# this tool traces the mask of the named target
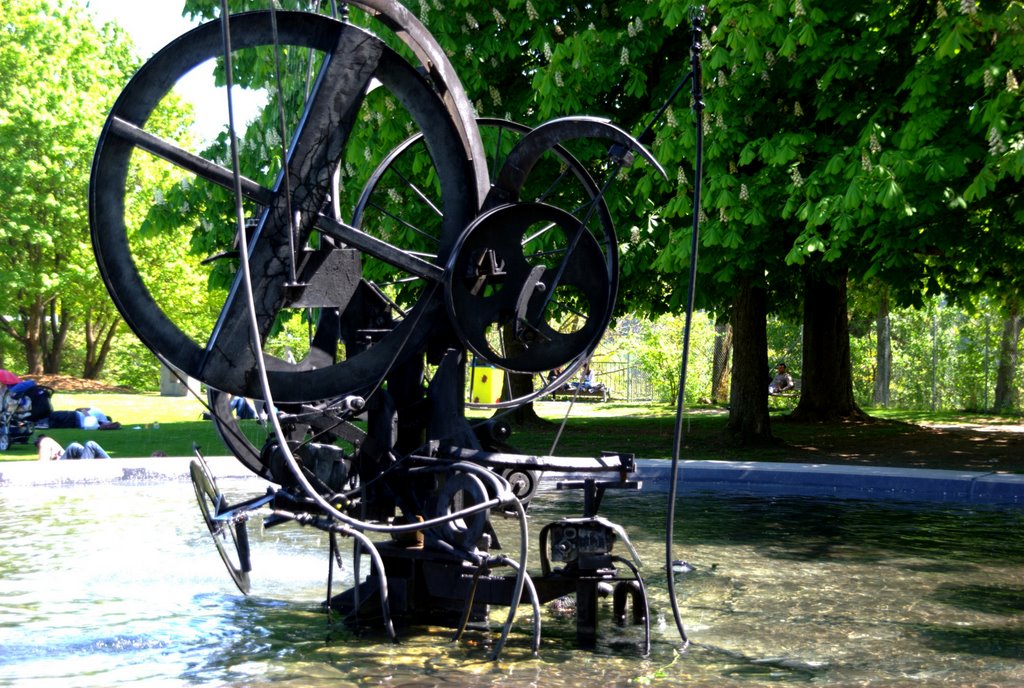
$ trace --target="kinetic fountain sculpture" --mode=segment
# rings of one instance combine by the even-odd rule
[[[534,374],[560,368],[562,372],[538,391],[489,405],[508,410],[562,386],[592,355],[612,315],[618,278],[615,228],[603,194],[617,172],[638,156],[662,171],[641,142],[604,119],[564,117],[532,129],[503,120],[477,119],[445,53],[421,23],[395,0],[363,0],[348,4],[377,19],[404,44],[401,53],[374,34],[347,21],[311,13],[271,11],[227,15],[179,37],[142,66],[114,105],[98,142],[89,196],[93,244],[103,279],[124,318],[141,340],[167,364],[207,384],[211,414],[228,448],[246,467],[278,486],[239,504],[227,504],[198,449],[191,473],[204,518],[237,586],[247,593],[251,569],[246,524],[258,512],[270,511],[265,527],[294,522],[329,532],[331,572],[340,535],[354,538],[356,557],[371,556],[373,573],[344,592],[327,598],[354,623],[376,619],[394,636],[393,619],[450,623],[460,631],[494,606],[508,606],[508,619],[493,654],[499,655],[525,590],[534,608],[534,650],[540,637],[539,604],[572,593],[577,597],[577,637],[583,646],[596,642],[598,591],[613,590],[617,617],[624,621],[627,599],[649,645],[649,612],[638,560],[612,553],[615,542],[633,553],[625,530],[597,514],[607,489],[638,489],[632,455],[615,453],[589,458],[520,455],[503,451],[510,428],[500,420],[472,423],[464,415],[468,356],[507,371]],[[193,337],[153,295],[132,216],[133,155],[164,159],[194,183],[226,190],[235,196],[236,249],[211,258],[239,261],[233,282],[207,339]],[[280,131],[282,167],[264,182],[241,171],[231,122],[232,163],[201,157],[152,128],[164,98],[185,74],[207,60],[221,60],[230,93],[235,55],[249,51],[280,68],[282,55],[306,55],[310,77],[293,131]],[[540,532],[542,558],[540,575],[526,571],[526,509],[542,472],[589,473],[592,477],[560,484],[584,492],[582,515],[545,525]],[[354,194],[348,147],[384,118],[395,118],[409,135],[381,157]],[[310,322],[309,349],[297,363],[268,355],[262,346],[287,311],[303,310]],[[231,395],[265,400],[274,432],[259,447],[243,435],[229,408]],[[489,518],[498,512],[519,518],[521,539],[516,558],[504,554]],[[577,139],[601,140],[608,154],[598,167],[585,165],[562,145]],[[372,541],[366,533],[390,533],[391,540]]]

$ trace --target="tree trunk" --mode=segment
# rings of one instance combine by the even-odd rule
[[[807,271],[805,278],[804,301],[804,338],[801,392],[799,403],[789,417],[790,420],[815,422],[850,417],[865,417],[853,399],[847,304],[846,268],[841,268],[830,274],[819,274],[813,269]]]
[[[109,323],[105,323],[102,318],[96,316],[91,310],[87,313],[85,326],[86,336],[86,355],[83,367],[83,378],[88,379],[98,379],[102,372],[107,358],[112,347],[112,343],[121,321],[116,315]]]
[[[502,399],[513,399],[534,392],[533,375],[528,373],[514,373],[506,371],[503,386]],[[520,405],[510,412],[501,410],[496,411],[495,416],[499,416],[515,426],[538,425],[545,425],[549,422],[538,416],[532,402]]]
[[[732,302],[731,321],[734,340],[729,422],[726,431],[734,441],[741,444],[767,442],[773,439],[771,431],[767,397],[768,371],[766,324],[767,316],[767,293],[763,286],[752,284],[751,279],[745,279],[741,284],[739,292]]]
[[[727,403],[729,394],[730,366],[729,366],[732,347],[732,329],[728,320],[720,319],[715,322],[715,334],[713,357],[712,386],[712,402],[716,404]]]
[[[38,298],[32,305],[28,313],[21,313],[25,323],[24,330],[19,338],[23,345],[25,353],[27,370],[29,375],[40,375],[44,373],[45,340],[45,329],[43,325],[46,303]]]
[[[1020,302],[1015,296],[1008,305],[1008,312],[1004,324],[996,379],[994,407],[994,411],[1007,411],[1016,407],[1018,401],[1016,388],[1014,382],[1019,351],[1018,346],[1024,319],[1020,312]]]
[[[882,293],[876,318],[876,364],[874,384],[873,404],[888,408],[890,401],[891,361],[891,336],[888,291],[886,287]]]
[[[59,374],[61,370],[62,359],[71,319],[62,304],[58,310],[58,305],[56,301],[50,301],[47,318],[44,326],[46,333],[45,344],[43,352],[44,360],[44,373],[49,374]]]

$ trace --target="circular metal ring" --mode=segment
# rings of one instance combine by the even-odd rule
[[[486,488],[481,480],[473,475],[465,473],[455,473],[446,476],[435,498],[433,518],[443,517],[449,514],[479,505],[487,500]],[[441,539],[455,547],[465,551],[474,549],[484,533],[487,521],[487,513],[482,510],[471,515],[449,521],[435,529]]]
[[[158,303],[144,275],[148,257],[137,255],[139,205],[148,201],[136,194],[137,157],[171,160],[170,167],[187,181],[189,174],[214,189],[230,186],[231,171],[157,135],[146,127],[179,80],[197,66],[222,56],[221,22],[215,20],[181,36],[147,62],[125,88],[107,119],[97,147],[90,187],[90,215],[93,243],[101,274],[122,316],[144,343],[182,371],[230,394],[263,397],[254,369],[255,357],[241,317],[241,280],[237,277],[216,323],[194,328],[171,318],[172,305]],[[372,75],[410,126],[423,132],[430,156],[426,175],[435,180],[439,195],[438,247],[427,261],[443,267],[452,244],[477,211],[475,200],[463,192],[472,182],[472,170],[450,113],[431,83],[394,52],[382,45]],[[440,306],[440,289],[427,285],[397,323],[374,332],[373,346],[345,346],[346,359],[333,361],[335,347],[328,347],[329,359],[305,366],[267,357],[269,378],[274,398],[280,402],[307,401],[363,392],[375,386],[397,360],[421,349],[429,337]],[[355,27],[312,13],[276,12],[279,43],[322,56],[345,60],[335,52],[341,46],[369,44],[380,41]],[[288,299],[287,271],[274,272],[269,260],[258,266],[256,295],[261,311],[260,327],[264,339]],[[255,58],[275,44],[270,13],[258,12],[231,16],[232,46],[235,53],[251,50]],[[246,183],[246,203],[266,210],[278,201],[277,187]],[[348,121],[349,126],[376,126],[377,118],[393,113],[358,112]],[[301,248],[310,244],[312,234],[329,232],[321,215],[297,242]],[[376,237],[399,257],[413,255],[396,239]],[[258,229],[250,256],[260,250],[260,242],[280,241],[276,235],[262,238]],[[327,133],[314,127],[301,135],[310,140]],[[339,329],[336,316],[328,324]],[[378,97],[368,92],[362,98]]]
[[[518,203],[498,207],[484,214],[463,233],[449,263],[445,283],[446,305],[461,342],[482,359],[508,370],[537,373],[563,367],[595,347],[610,319],[613,286],[602,268],[604,256],[600,245],[575,216],[554,206],[540,203]],[[505,348],[511,336],[517,346]]]
[[[228,520],[220,521],[213,519],[223,502],[223,496],[217,487],[213,477],[201,455],[190,463],[190,473],[195,492],[204,521],[214,541],[216,548],[232,579],[243,594],[248,594],[251,588],[249,574],[249,547],[246,526],[244,521],[236,523]]]

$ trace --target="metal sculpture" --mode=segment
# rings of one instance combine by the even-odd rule
[[[562,145],[577,138],[603,139],[611,146],[613,170],[637,154],[661,171],[657,162],[635,138],[606,121],[587,117],[561,118],[534,129],[501,120],[478,120],[444,52],[420,22],[394,0],[363,0],[349,4],[380,20],[419,61],[410,62],[369,31],[324,15],[273,10],[228,16],[181,36],[145,63],[118,98],[99,137],[90,190],[90,216],[94,249],[103,279],[128,325],[164,362],[208,385],[210,411],[229,450],[250,470],[278,486],[245,503],[227,504],[199,451],[191,472],[203,516],[237,586],[247,593],[251,569],[246,522],[269,509],[266,527],[295,522],[329,532],[332,563],[339,535],[354,538],[356,557],[370,555],[374,573],[328,601],[354,622],[377,617],[393,635],[392,617],[416,620],[446,618],[460,630],[492,604],[509,606],[509,616],[493,654],[499,654],[524,590],[534,606],[534,650],[540,641],[539,603],[576,593],[580,643],[594,643],[598,591],[613,585],[620,618],[628,596],[649,647],[649,613],[638,563],[611,553],[616,539],[632,550],[624,529],[597,515],[605,489],[636,489],[632,456],[619,454],[590,458],[524,456],[497,451],[509,433],[500,420],[471,425],[463,415],[467,354],[514,372],[564,371],[545,388],[494,405],[509,408],[561,386],[592,354],[612,314],[618,279],[615,231],[601,182]],[[175,318],[146,277],[147,244],[140,236],[134,176],[138,159],[164,159],[181,178],[235,197],[237,272],[207,336],[197,336]],[[264,180],[244,174],[236,154],[231,163],[196,153],[160,131],[158,115],[175,85],[199,64],[221,60],[230,89],[233,60],[251,54],[264,61],[298,53],[306,57],[311,78],[290,132],[283,130],[280,168]],[[542,572],[528,573],[525,511],[542,471],[588,472],[595,477],[563,485],[584,490],[584,515],[544,526]],[[383,117],[398,118],[409,137],[378,156],[349,210],[341,207],[350,170],[348,146],[362,127]],[[284,312],[303,308],[311,323],[308,349],[297,363],[267,354],[262,348]],[[265,401],[272,428],[261,444],[242,434],[227,405],[232,394]],[[522,524],[518,559],[501,554],[488,515],[498,511],[514,514]],[[282,114],[291,94],[277,93]],[[366,533],[388,534],[389,540],[373,542]]]

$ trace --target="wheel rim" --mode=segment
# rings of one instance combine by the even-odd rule
[[[214,517],[223,500],[223,496],[218,489],[213,477],[200,455],[190,463],[190,473],[196,495],[203,518],[212,537],[217,550],[232,579],[243,594],[248,594],[251,588],[249,573],[248,555],[241,552],[248,552],[248,541],[244,523],[235,524],[229,521],[217,521]]]
[[[193,336],[169,315],[172,308],[154,298],[153,284],[145,279],[128,233],[138,228],[126,219],[138,198],[126,199],[129,181],[133,180],[132,155],[146,154],[145,128],[166,93],[192,68],[220,55],[220,22],[212,22],[182,36],[147,62],[122,93],[105,126],[95,156],[90,191],[90,215],[94,248],[101,273],[116,304],[131,328],[151,348],[176,367],[218,389],[237,395],[262,396],[248,363],[256,359],[240,325],[240,291],[237,278],[213,324]],[[269,378],[274,397],[282,402],[311,400],[364,391],[376,385],[395,361],[422,346],[439,314],[440,290],[430,284],[410,298],[411,307],[385,327],[372,348],[355,347],[334,335],[340,313],[351,303],[360,278],[358,258],[347,258],[339,268],[350,284],[347,293],[328,295],[336,301],[320,305],[318,335],[328,341],[319,360],[291,363],[268,357]],[[445,106],[426,81],[391,50],[378,45],[379,57],[371,75],[383,85],[383,96],[397,102],[402,120],[423,131],[443,210],[436,230],[439,241],[435,255],[422,262],[442,266],[457,237],[475,213],[474,200],[461,192],[471,179],[466,155]],[[277,12],[277,33],[281,43],[323,54],[347,40],[354,46],[378,41],[358,29],[315,14]],[[262,51],[274,42],[268,13],[250,13],[230,18],[234,52]],[[261,339],[265,339],[276,317],[289,305],[283,279],[266,270],[256,294],[266,302],[261,315]],[[330,220],[322,215],[307,222],[299,245],[333,243]],[[184,164],[170,164],[194,176],[196,183],[224,187],[222,166],[210,171],[191,159]],[[270,184],[247,185],[247,203],[265,209],[281,197]],[[280,253],[280,230],[264,219],[271,230],[258,235],[250,255],[257,257],[261,241]],[[398,259],[415,253],[388,243]],[[289,152],[317,133],[306,130]],[[366,113],[361,110],[352,120],[354,129]],[[344,359],[334,361],[335,350],[345,349]]]

